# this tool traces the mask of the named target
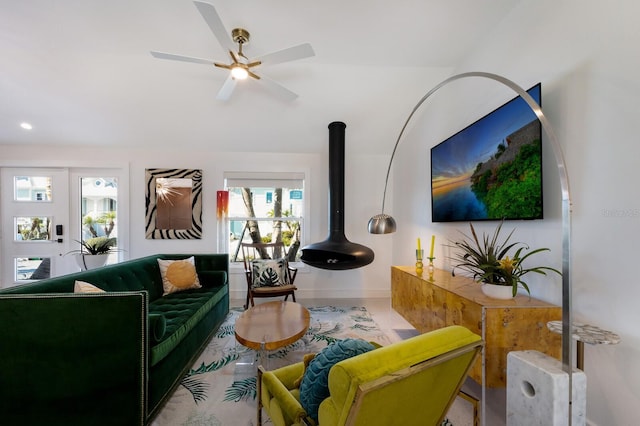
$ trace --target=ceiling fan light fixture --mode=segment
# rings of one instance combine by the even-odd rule
[[[215,98],[224,101],[228,100],[236,85],[238,80],[245,80],[250,77],[268,88],[284,99],[289,100],[296,99],[297,95],[273,80],[263,78],[255,72],[255,68],[263,63],[276,64],[310,57],[315,55],[311,45],[307,43],[276,51],[251,60],[243,51],[244,46],[250,42],[250,35],[248,31],[242,28],[234,28],[231,32],[231,40],[218,13],[213,5],[204,1],[196,0],[194,3],[220,45],[229,55],[231,61],[219,62],[208,59],[199,58],[170,53],[151,51],[152,56],[156,58],[201,64],[210,65],[226,70],[227,75],[225,81]],[[237,51],[233,44],[237,44]]]
[[[231,67],[231,74],[234,79],[239,80],[245,80],[248,76],[248,70],[244,67],[238,65]]]

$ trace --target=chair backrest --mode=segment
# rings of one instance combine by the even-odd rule
[[[241,245],[245,270],[249,269],[251,260],[258,259],[274,259],[286,257],[286,250],[283,242],[276,242],[274,243],[241,243]]]
[[[353,425],[387,425],[391,424],[414,425],[439,425],[459,391],[483,345],[481,338],[464,327],[451,326],[395,343],[340,362],[333,367],[329,374],[330,397],[321,404],[319,415],[320,424]]]

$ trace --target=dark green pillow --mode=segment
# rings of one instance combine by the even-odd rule
[[[318,422],[318,409],[321,402],[329,396],[328,381],[329,370],[337,363],[348,358],[367,352],[376,348],[372,344],[364,340],[347,338],[336,342],[326,347],[319,353],[314,358],[309,364],[304,374],[300,387],[300,401],[302,406],[311,418]]]

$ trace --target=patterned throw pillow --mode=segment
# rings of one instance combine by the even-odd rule
[[[189,289],[201,288],[197,273],[196,274],[194,256],[181,260],[166,260],[158,259],[163,284],[164,292],[163,296],[172,293]]]
[[[283,258],[270,260],[254,260],[251,262],[252,274],[252,287],[254,288],[270,286],[269,287],[288,285],[289,283],[289,276],[287,272],[288,266],[287,260]]]
[[[318,409],[321,402],[329,396],[328,381],[329,370],[338,362],[369,351],[375,349],[375,346],[365,340],[348,338],[336,342],[326,347],[312,359],[306,369],[300,385],[300,403],[310,417],[318,423]]]

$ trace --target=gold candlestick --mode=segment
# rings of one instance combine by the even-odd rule
[[[429,280],[433,280],[434,268],[433,262],[435,259],[435,257],[428,257],[429,261],[427,269],[428,270]]]
[[[419,249],[421,250],[416,250],[416,274],[421,276],[423,272],[423,262],[422,262],[424,251],[424,250]]]

